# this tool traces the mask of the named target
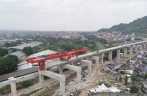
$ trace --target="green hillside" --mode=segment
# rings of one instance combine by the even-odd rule
[[[141,34],[139,33],[144,34],[144,33],[147,34],[147,16],[146,16],[142,18],[137,18],[139,19],[132,21],[134,22],[130,22],[129,24],[120,23],[122,24],[115,25],[110,28],[103,28],[97,31],[100,32],[107,32],[120,31],[124,33],[125,34],[126,33],[130,33],[128,34],[133,33],[137,33]]]

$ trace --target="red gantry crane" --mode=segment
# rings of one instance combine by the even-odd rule
[[[66,57],[65,61],[71,60],[70,59],[74,56],[76,56],[77,57],[79,52],[87,52],[88,48],[84,47],[85,48],[76,49],[69,51],[62,51],[54,54],[44,55],[39,56],[30,58],[28,58],[25,60],[29,63],[33,63],[31,64],[36,63],[38,63],[40,71],[41,70],[45,70],[45,61],[48,60],[55,59],[56,58],[60,58],[61,60],[65,58],[62,57]]]

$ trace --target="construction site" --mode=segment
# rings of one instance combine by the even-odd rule
[[[112,61],[112,51],[108,49],[100,50],[102,51],[97,51],[80,55],[77,55],[81,52],[87,52],[88,48],[80,48],[82,49],[77,49],[69,51],[61,52],[47,55],[49,54],[28,58],[25,61],[39,67],[37,75],[38,74],[39,75],[38,80],[39,82],[30,87],[19,90],[17,90],[16,85],[17,81],[18,83],[20,79],[12,77],[8,78],[10,83],[11,89],[11,93],[4,96],[26,96],[26,94],[31,93],[33,94],[29,95],[30,96],[89,96],[95,96],[90,93],[97,92],[106,92],[101,89],[96,90],[95,88],[106,87],[103,89],[109,89],[104,85],[111,86],[113,87],[109,90],[109,92],[114,91],[113,88],[119,92],[121,91],[115,88],[118,87],[125,88],[125,87],[122,83],[117,81],[116,77],[112,76],[110,71],[110,73],[108,73],[104,72],[103,68]],[[127,57],[121,56],[120,55],[120,49],[117,50],[117,58],[123,62],[124,62],[130,59],[135,56],[140,52],[133,49],[132,47],[131,51]],[[108,51],[110,53],[109,57],[109,61],[104,61],[103,58],[104,54],[102,53]],[[47,60],[52,60],[53,59],[57,60],[57,58],[60,62],[49,62],[51,63],[47,64],[49,61]],[[56,67],[54,71],[50,71],[50,69]],[[138,50],[143,50],[141,45],[141,48]],[[113,49],[117,49],[117,46],[116,48]],[[144,49],[146,48],[145,46]],[[132,95],[127,95],[130,96]]]

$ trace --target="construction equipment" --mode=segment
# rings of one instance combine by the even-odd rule
[[[60,58],[62,60],[68,61],[69,60],[74,56],[76,56],[77,58],[78,54],[78,53],[83,52],[87,52],[88,48],[84,47],[85,48],[76,49],[69,51],[62,51],[54,54],[50,54],[38,56],[36,57],[28,58],[25,60],[29,63],[33,63],[31,64],[36,63],[38,63],[40,71],[41,70],[45,70],[45,61],[48,60],[55,59],[56,58]]]

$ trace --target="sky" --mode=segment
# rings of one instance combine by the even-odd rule
[[[41,30],[52,31],[95,31],[101,28],[108,28],[114,25],[116,25],[120,23],[127,23],[131,22],[136,19],[139,18],[143,17],[147,15],[147,0],[0,0],[0,29],[7,30],[38,30],[43,31]]]

